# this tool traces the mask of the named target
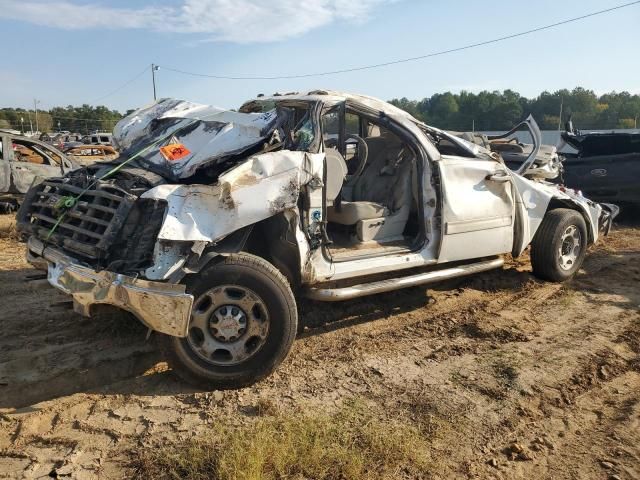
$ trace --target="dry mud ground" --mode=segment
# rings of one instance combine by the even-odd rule
[[[354,398],[393,417],[429,419],[434,429],[429,440],[432,470],[423,473],[425,478],[536,478],[640,479],[640,228],[623,224],[591,251],[582,270],[574,281],[564,285],[540,282],[531,276],[527,257],[508,264],[505,269],[431,288],[416,288],[339,304],[302,304],[301,317],[307,326],[287,360],[275,374],[258,385],[238,391],[198,392],[176,380],[154,351],[142,328],[119,324],[98,324],[81,318],[58,303],[66,299],[40,280],[25,282],[36,272],[23,261],[23,246],[10,234],[11,217],[3,216],[0,223],[0,477],[121,478],[131,474],[131,458],[140,447],[196,437],[215,427],[221,417],[241,425],[255,417],[258,404],[267,400],[284,412],[330,411]]]

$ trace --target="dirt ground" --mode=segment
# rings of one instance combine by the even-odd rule
[[[425,474],[426,478],[619,479],[640,478],[640,227],[624,224],[593,248],[576,280],[564,285],[540,282],[531,276],[528,258],[511,261],[503,269],[431,288],[415,288],[339,304],[303,303],[300,308],[306,327],[283,366],[265,382],[239,391],[198,392],[175,379],[146,340],[146,331],[137,325],[97,324],[68,311],[64,296],[51,289],[23,259],[23,247],[11,232],[11,216],[0,219],[0,477],[17,478],[63,477],[84,478],[122,478],[129,475],[132,455],[142,446],[194,438],[213,428],[221,417],[241,424],[256,415],[257,404],[266,400],[286,411],[330,411],[348,400],[357,399],[383,409],[389,417],[426,416],[433,422],[433,436],[429,439],[434,470]]]

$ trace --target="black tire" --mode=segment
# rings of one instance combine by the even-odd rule
[[[196,311],[198,298],[222,285],[236,285],[256,294],[265,310],[268,321],[268,330],[261,346],[254,354],[240,363],[231,365],[216,365],[204,360],[194,347],[192,337],[180,338],[159,334],[160,346],[169,365],[177,375],[187,382],[203,389],[233,389],[248,386],[268,376],[284,360],[291,348],[297,332],[298,317],[295,299],[287,280],[273,265],[261,258],[250,254],[240,253],[227,256],[222,262],[212,265],[187,282],[187,290],[195,296],[194,311]]]
[[[569,209],[555,209],[547,212],[531,244],[531,261],[534,275],[542,279],[557,282],[563,282],[573,277],[582,265],[587,249],[588,237],[586,225],[583,217],[579,212]],[[573,245],[569,242],[563,241],[563,237],[567,232],[571,232],[573,227],[579,236],[579,245]],[[569,261],[560,254],[568,248],[572,252],[571,257],[576,257]],[[575,234],[568,238],[575,238]]]

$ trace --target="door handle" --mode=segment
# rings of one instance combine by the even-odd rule
[[[497,171],[492,174],[486,175],[485,179],[489,181],[500,182],[506,182],[510,181],[510,176],[507,172],[503,171]]]

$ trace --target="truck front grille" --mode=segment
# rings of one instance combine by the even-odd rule
[[[137,197],[128,193],[121,188],[111,183],[98,181],[88,190],[73,184],[67,178],[46,180],[30,190],[18,215],[20,226],[38,237],[87,259],[99,260],[107,256],[108,252]],[[68,197],[78,198],[74,205],[67,209],[60,206],[61,200]]]

